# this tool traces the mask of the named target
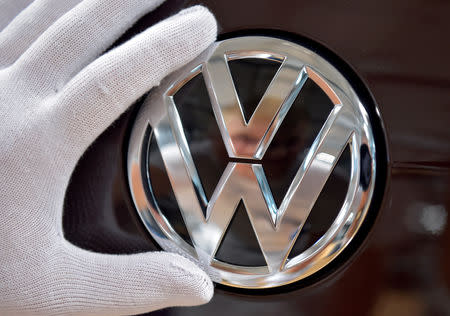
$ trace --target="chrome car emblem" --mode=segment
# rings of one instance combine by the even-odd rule
[[[311,50],[289,41],[270,37],[250,36],[227,39],[216,43],[196,59],[164,80],[158,88],[154,89],[143,103],[133,127],[128,154],[128,178],[133,199],[140,217],[155,240],[163,249],[180,253],[190,257],[209,269],[215,281],[229,286],[245,288],[269,288],[288,284],[305,278],[326,266],[341,253],[355,235],[366,216],[373,195],[376,169],[374,135],[366,110],[349,82],[326,60]],[[288,187],[287,191],[278,207],[272,192],[261,161],[297,96],[302,94],[302,88],[307,80],[312,80],[326,95],[333,104],[332,109]],[[210,198],[206,194],[190,149],[174,96],[183,86],[199,74],[203,75],[213,111],[228,156],[229,161]],[[350,149],[350,172],[347,193],[338,213],[328,230],[309,248],[293,257],[288,256],[322,190],[346,146]],[[247,121],[228,66],[229,61],[249,58],[276,61],[280,66],[251,117]],[[216,253],[241,200],[244,205],[265,261],[266,266],[245,266],[224,262],[216,258]],[[190,238],[191,244],[178,233],[155,196],[151,176],[148,171],[149,144],[152,137],[156,140],[168,178]],[[362,152],[367,170],[361,171]],[[245,136],[245,144],[240,140]]]

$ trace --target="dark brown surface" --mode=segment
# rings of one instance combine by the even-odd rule
[[[450,86],[449,1],[389,1],[255,1],[202,1],[217,16],[221,33],[249,28],[273,28],[300,34],[322,43],[350,64],[367,84],[378,104],[385,123],[392,162],[388,189],[378,216],[364,243],[346,263],[317,283],[285,294],[253,297],[233,294],[218,289],[211,303],[201,307],[167,309],[153,314],[158,315],[293,315],[450,315],[450,148]],[[126,114],[93,145],[82,159],[75,173],[67,196],[64,223],[67,237],[80,246],[98,251],[117,253],[135,252],[155,249],[133,214],[124,173],[124,154],[129,114]],[[158,20],[196,2],[169,1],[155,13],[143,18],[121,41],[142,30]]]

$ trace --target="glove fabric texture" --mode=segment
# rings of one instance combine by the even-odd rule
[[[170,306],[198,305],[208,302],[214,293],[211,279],[192,262],[176,254],[157,252],[128,255],[110,255],[91,252],[77,247],[65,240],[62,227],[62,215],[65,192],[75,165],[90,144],[130,105],[167,75],[191,60],[209,46],[216,38],[216,21],[210,12],[202,6],[191,7],[155,25],[115,48],[101,55],[111,45],[140,17],[157,7],[162,0],[53,0],[17,1],[17,8],[9,1],[0,1],[0,81],[0,315],[68,315],[126,315],[142,313]]]

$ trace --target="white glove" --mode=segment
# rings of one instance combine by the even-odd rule
[[[159,252],[130,255],[110,255],[94,253],[74,246],[63,238],[62,221],[63,201],[71,174],[79,158],[96,137],[136,100],[168,74],[191,60],[215,40],[217,23],[211,13],[203,7],[193,7],[157,24],[103,55],[98,56],[140,17],[160,4],[161,0],[34,0],[0,32],[0,315],[33,314],[49,315],[64,314],[105,315],[136,314],[171,306],[198,305],[209,301],[213,293],[213,286],[208,276],[194,264],[178,255]]]
[[[28,5],[33,1],[31,0],[14,0],[16,1],[8,0],[0,0],[0,31],[4,29],[16,15]]]

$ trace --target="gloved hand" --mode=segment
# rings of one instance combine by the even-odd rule
[[[103,55],[99,55],[140,17],[157,6],[162,0],[35,0],[15,17],[0,33],[0,311],[0,315],[21,314],[85,314],[106,315],[135,314],[170,306],[197,305],[207,302],[213,294],[213,286],[208,276],[193,263],[175,254],[158,252],[130,255],[110,255],[94,253],[74,246],[64,239],[62,227],[62,215],[64,196],[72,172],[79,158],[96,137],[118,117],[131,104],[168,74],[191,60],[215,40],[216,24],[214,17],[203,7],[193,7],[157,24]]]

